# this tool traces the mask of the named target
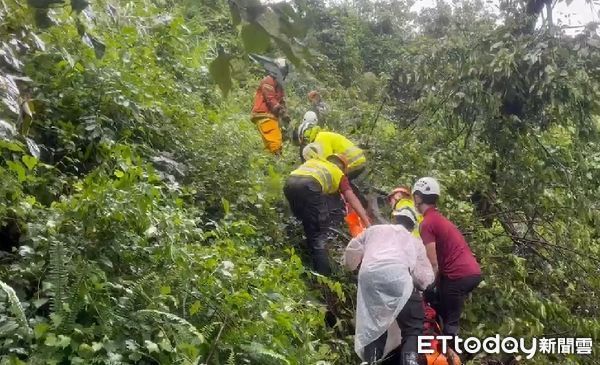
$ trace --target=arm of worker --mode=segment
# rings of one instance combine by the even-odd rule
[[[435,274],[431,263],[427,255],[425,247],[420,239],[414,237],[413,242],[416,252],[416,262],[411,274],[413,278],[414,285],[420,290],[423,291],[430,285],[435,281]]]
[[[434,272],[435,277],[437,277],[439,270],[436,251],[436,245],[435,241],[424,244],[426,245],[425,246],[426,252],[427,257],[430,262]]]
[[[371,224],[366,211],[357,196],[353,192],[348,179],[345,175],[340,183],[340,191],[344,198],[357,214],[365,226],[365,227],[369,227]]]
[[[343,264],[346,269],[351,271],[356,269],[362,261],[364,254],[364,248],[365,234],[364,230],[361,234],[351,240],[347,246],[344,253],[343,258]]]
[[[267,80],[262,83],[261,87],[261,91],[263,95],[265,101],[270,110],[276,115],[279,115],[284,106],[280,104],[276,97],[275,82],[271,83]]]
[[[436,278],[437,278],[439,271],[436,249],[436,235],[432,226],[425,224],[421,224],[420,229],[420,233],[423,244],[424,242],[427,257],[431,264]]]

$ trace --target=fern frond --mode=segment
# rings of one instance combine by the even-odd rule
[[[63,306],[68,301],[67,290],[69,276],[67,263],[70,261],[69,252],[62,241],[58,239],[53,239],[50,244],[49,251],[50,268],[49,273],[49,280],[53,287],[52,299],[51,304],[51,309],[53,313],[61,314],[64,310]]]
[[[212,322],[208,324],[201,328],[200,332],[206,336],[207,337],[212,337],[215,332],[219,327],[222,323],[220,322]]]
[[[77,276],[76,280],[73,284],[69,285],[67,292],[72,293],[72,295],[63,299],[63,303],[66,303],[68,305],[68,309],[61,312],[63,316],[63,320],[59,328],[63,332],[70,333],[75,326],[76,319],[85,304],[84,300],[77,294],[82,285],[85,277],[81,275]],[[77,269],[76,273],[77,272],[86,272],[86,269]],[[63,309],[67,309],[63,305]]]
[[[253,342],[249,345],[242,345],[241,347],[251,355],[260,357],[265,356],[269,358],[277,360],[284,364],[289,365],[290,363],[288,359],[284,356],[274,351],[267,348],[263,345],[259,343]]]
[[[205,342],[205,336],[198,331],[196,327],[186,320],[174,314],[150,309],[145,310],[141,310],[136,313],[144,318],[155,320],[159,322],[173,326],[176,330],[179,329],[178,333],[186,333],[192,335],[193,338],[198,340],[201,344]]]
[[[229,357],[226,363],[226,365],[237,365],[236,360],[235,351],[232,349]]]
[[[144,287],[153,285],[153,282],[157,274],[151,273],[133,282],[130,288],[119,285],[113,285],[113,287],[118,288],[125,291],[126,294],[124,300],[115,309],[113,315],[117,317],[120,320],[125,320],[131,316],[136,310],[136,303],[143,302],[143,304],[137,307],[148,307],[152,300],[145,291]]]
[[[12,287],[0,280],[0,287],[7,295],[8,301],[10,305],[11,310],[15,316],[19,325],[26,330],[27,335],[31,335],[32,331],[27,320],[23,307],[14,290]]]

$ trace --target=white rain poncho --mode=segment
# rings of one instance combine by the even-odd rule
[[[344,255],[344,264],[348,269],[353,270],[361,264],[358,277],[358,284],[356,318],[355,351],[364,361],[364,348],[389,330],[384,355],[400,345],[400,333],[396,320],[398,315],[410,297],[414,286],[421,290],[428,286],[434,280],[434,275],[421,240],[415,237],[400,225],[374,225],[349,242]]]

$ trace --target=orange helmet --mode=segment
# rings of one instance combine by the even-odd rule
[[[320,97],[319,91],[313,90],[308,93],[308,97],[309,101],[312,101],[318,97]]]
[[[398,187],[394,189],[388,194],[387,198],[390,204],[394,205],[397,200],[396,196],[400,194],[401,196],[405,198],[409,198],[411,197],[411,193],[410,188],[404,187]]]

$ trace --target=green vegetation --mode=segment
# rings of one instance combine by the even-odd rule
[[[385,188],[412,183],[418,175],[435,175],[444,186],[442,208],[466,235],[483,268],[485,280],[467,305],[462,332],[471,335],[590,337],[600,341],[600,241],[597,197],[600,190],[600,39],[593,25],[572,38],[550,22],[538,29],[533,26],[545,3],[534,1],[502,2],[499,14],[487,13],[480,2],[467,0],[413,14],[402,0],[356,1],[331,6],[320,0],[299,0],[265,6],[251,0],[163,1],[5,0],[0,5],[0,245],[0,364],[358,364],[352,349],[353,278],[341,273],[331,280],[318,279],[303,266],[301,227],[290,217],[281,191],[283,180],[298,161],[297,149],[288,141],[281,160],[267,155],[249,117],[254,89],[264,72],[247,58],[248,51],[285,56],[295,65],[286,87],[292,119],[297,123],[308,106],[305,93],[318,87],[329,105],[328,126],[366,145],[376,187]],[[323,320],[325,309],[314,282],[328,285],[338,296],[342,316],[336,329],[326,329]],[[598,364],[598,351],[590,356],[537,355],[529,364]],[[40,145],[39,157],[31,141]]]

